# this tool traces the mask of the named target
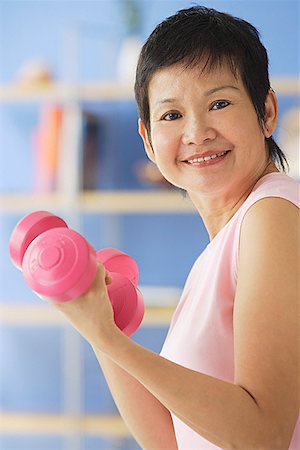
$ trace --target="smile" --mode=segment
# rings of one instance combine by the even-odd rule
[[[194,159],[187,160],[186,162],[190,164],[194,164],[204,162],[209,161],[216,158],[220,157],[229,152],[227,151],[222,151],[224,152],[217,153],[209,156],[196,158]]]

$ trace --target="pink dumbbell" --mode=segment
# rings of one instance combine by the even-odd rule
[[[59,303],[71,300],[81,295],[88,290],[96,276],[97,262],[99,261],[105,266],[112,278],[112,283],[107,286],[108,294],[114,310],[114,319],[117,326],[128,336],[132,335],[141,323],[144,313],[144,303],[140,292],[137,287],[138,279],[138,266],[132,257],[118,250],[110,248],[104,249],[97,252],[78,232],[68,228],[67,224],[60,218],[48,212],[42,211],[37,211],[29,214],[19,221],[12,233],[9,244],[9,250],[12,261],[18,269],[22,270],[25,279],[30,288],[43,298]]]

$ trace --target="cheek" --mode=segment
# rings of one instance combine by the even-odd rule
[[[256,147],[261,144],[264,140],[264,136],[256,115],[250,114],[242,114],[235,118],[227,125],[225,133],[231,138],[233,142],[237,143],[241,146],[249,147]],[[243,124],[243,126],[240,125]]]
[[[166,157],[170,158],[174,153],[178,147],[179,143],[179,138],[173,133],[168,130],[163,129],[159,127],[155,127],[152,131],[152,143],[154,151],[157,161],[159,160],[163,161]]]

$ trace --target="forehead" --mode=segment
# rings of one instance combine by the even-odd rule
[[[157,70],[152,77],[149,83],[148,94],[150,104],[158,98],[164,96],[168,93],[173,93],[175,94],[184,92],[185,89],[189,88],[193,88],[199,92],[208,90],[219,85],[232,85],[237,87],[241,90],[243,90],[243,84],[239,75],[234,73],[226,63],[213,69],[204,69],[200,66],[187,67],[181,64],[178,64]]]

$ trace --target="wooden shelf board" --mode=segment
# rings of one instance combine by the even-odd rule
[[[112,82],[106,81],[100,81],[98,82],[90,82],[79,84],[69,84],[56,82],[54,83],[43,83],[34,85],[10,84],[0,85],[0,102],[13,103],[48,102],[60,102],[87,101],[92,102],[107,101],[134,100],[134,92],[133,85],[120,83],[116,81]],[[277,76],[271,78],[271,84],[274,90],[280,95],[295,95],[300,93],[300,82],[298,77],[294,76]]]
[[[70,326],[64,317],[60,313],[59,311],[47,304],[43,306],[30,306],[8,305],[0,305],[0,324],[14,325],[35,326],[47,325],[48,326]],[[142,326],[168,326],[175,308],[174,306],[168,306],[164,307],[146,307],[145,314],[142,324]]]
[[[11,434],[15,435],[20,434],[64,434],[73,432],[98,436],[130,437],[129,431],[120,416],[109,415],[86,415],[76,416],[60,414],[48,414],[42,413],[36,414],[28,413],[0,412],[0,435]]]
[[[0,102],[16,103],[45,102],[57,102],[88,101],[92,102],[97,101],[108,101],[133,100],[133,86],[114,82],[94,82],[96,83],[74,84],[54,83],[30,85],[12,84],[0,85]]]
[[[75,211],[79,212],[92,213],[127,214],[150,213],[196,213],[195,208],[188,197],[184,198],[179,191],[171,191],[159,190],[157,191],[88,191],[83,193],[79,193],[78,196],[70,198],[57,193],[49,194],[37,194],[33,193],[23,194],[6,194],[0,195],[0,211],[9,212],[22,212],[47,209],[52,210]]]

